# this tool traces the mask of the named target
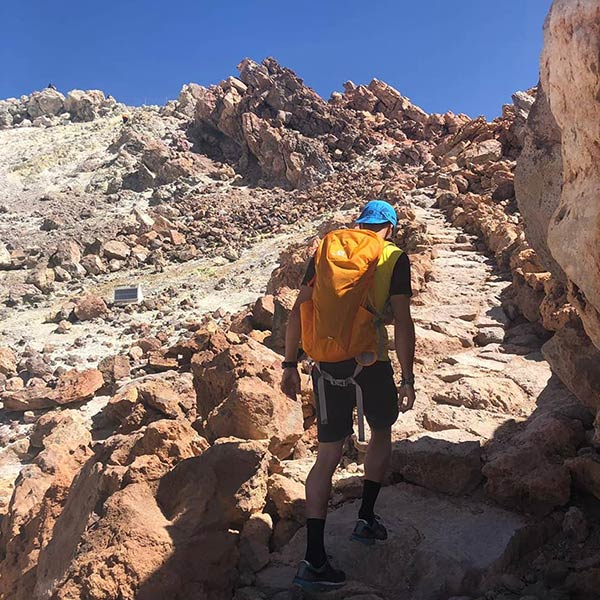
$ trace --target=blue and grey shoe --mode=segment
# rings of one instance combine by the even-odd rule
[[[366,545],[373,545],[377,541],[381,541],[386,540],[388,536],[386,528],[381,522],[379,517],[376,514],[372,524],[363,519],[358,519],[351,537],[351,540],[357,541]]]
[[[293,584],[301,587],[307,591],[314,592],[320,592],[338,589],[344,586],[346,582],[346,578],[344,572],[333,568],[327,560],[320,568],[316,568],[306,560],[302,560],[299,565],[297,573],[293,581]]]

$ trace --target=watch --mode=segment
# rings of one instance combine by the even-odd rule
[[[282,369],[293,368],[297,368],[298,364],[298,362],[296,361],[284,361],[281,363]]]

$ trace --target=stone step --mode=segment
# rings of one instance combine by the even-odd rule
[[[467,498],[455,499],[401,482],[397,485],[383,488],[379,496],[377,510],[384,517],[389,536],[387,542],[368,547],[348,541],[357,517],[358,502],[347,503],[328,515],[325,539],[326,549],[333,557],[333,564],[346,572],[349,581],[345,589],[327,594],[328,600],[347,598],[349,590],[363,589],[362,594],[372,593],[390,600],[433,600],[461,594],[477,595],[480,582],[498,566],[514,558],[515,548],[523,546],[525,539],[533,544],[537,534],[543,541],[542,530],[529,525],[523,516]],[[304,556],[305,532],[303,527],[279,555],[274,555],[272,563],[257,575],[256,587],[270,596],[289,590],[299,560]]]

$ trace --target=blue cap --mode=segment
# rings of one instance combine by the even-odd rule
[[[395,210],[388,202],[381,200],[370,200],[365,206],[356,222],[360,224],[377,224],[390,223],[393,227],[397,227],[397,216]]]

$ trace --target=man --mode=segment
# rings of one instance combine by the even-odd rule
[[[335,378],[348,378],[354,374],[357,363],[354,359],[340,362],[320,363],[319,369],[313,370],[313,381],[317,403],[319,445],[317,459],[306,481],[307,548],[305,559],[300,564],[294,583],[308,589],[316,591],[341,587],[345,582],[344,572],[333,568],[328,561],[324,546],[324,528],[333,475],[340,461],[345,440],[353,431],[353,410],[357,396],[352,386],[338,387],[329,383],[327,378],[318,386],[323,371]],[[369,545],[387,538],[387,531],[374,512],[375,503],[391,457],[391,427],[399,415],[398,395],[386,344],[380,347],[376,363],[363,367],[355,382],[360,385],[365,415],[372,431],[364,464],[365,472],[362,501],[352,539]],[[389,241],[397,224],[397,217],[392,205],[375,199],[365,206],[357,222],[358,228],[369,230],[384,240],[384,250],[377,264],[373,285],[391,309],[394,325],[396,352],[402,368],[401,401],[400,408],[403,412],[412,409],[415,400],[413,368],[415,339],[414,326],[410,312],[411,283],[409,257]],[[293,398],[300,392],[300,377],[297,367],[297,356],[301,335],[301,305],[312,298],[316,272],[314,256],[309,265],[287,325],[284,368],[281,387],[285,394]],[[378,323],[378,334],[387,336],[384,323]],[[327,414],[326,423],[322,423],[323,401]],[[324,398],[319,398],[319,387],[325,390]]]

